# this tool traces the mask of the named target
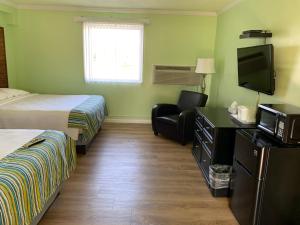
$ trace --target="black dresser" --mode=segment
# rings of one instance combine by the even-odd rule
[[[209,166],[213,164],[219,164],[232,165],[233,161],[234,146],[236,130],[243,128],[255,128],[255,125],[245,125],[240,123],[230,116],[230,115],[226,108],[207,107],[201,108],[196,108],[195,132],[195,136],[192,151],[198,165],[202,171],[207,183],[209,183]]]

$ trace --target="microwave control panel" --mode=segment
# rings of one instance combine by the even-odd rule
[[[283,121],[279,121],[278,126],[277,136],[282,138],[283,136],[284,127],[285,125]]]

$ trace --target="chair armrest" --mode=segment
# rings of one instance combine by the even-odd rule
[[[193,109],[187,109],[189,110],[185,110],[181,112],[179,116],[180,118],[184,118],[195,117],[195,110]]]
[[[179,110],[177,106],[178,105],[170,104],[158,104],[154,106],[153,105],[152,112],[152,128],[155,134],[157,135],[158,131],[156,125],[155,118],[157,117],[169,115],[174,114],[179,114]]]
[[[178,114],[179,112],[177,105],[173,104],[158,104],[154,106],[153,105],[152,112],[152,118],[159,117],[159,116],[163,116],[175,114]]]

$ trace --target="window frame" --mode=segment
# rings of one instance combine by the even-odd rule
[[[127,84],[141,84],[143,83],[144,55],[144,24],[142,23],[120,22],[116,22],[96,21],[98,22],[92,21],[85,21],[82,26],[83,30],[83,43],[84,73],[84,77],[85,83],[106,83]],[[91,43],[87,43],[87,37],[86,31],[87,27],[90,23],[91,25],[100,24],[110,24],[117,25],[140,26],[140,42],[138,43],[139,47],[139,61],[138,65],[139,73],[138,71],[139,78],[135,80],[125,79],[113,79],[109,80],[105,79],[92,79],[93,75],[91,75],[91,66],[87,66],[92,63],[90,60],[88,52],[91,47],[86,45]]]

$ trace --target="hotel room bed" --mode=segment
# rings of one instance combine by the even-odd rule
[[[76,156],[75,141],[70,138],[62,132],[56,131],[30,130],[8,130],[0,129],[0,224],[11,225],[36,225],[39,221],[46,210],[55,199],[63,182],[70,176],[70,172],[76,167]],[[23,145],[35,138],[42,138],[44,141],[29,147]]]
[[[54,95],[32,94],[21,90],[7,89],[0,89],[0,128],[7,129],[33,129],[58,130],[64,132],[76,141],[78,146],[84,146],[88,145],[98,131],[100,129],[105,116],[105,101],[102,96],[90,95]]]

